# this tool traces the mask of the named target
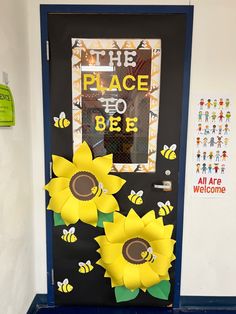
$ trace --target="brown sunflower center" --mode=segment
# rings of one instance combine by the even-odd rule
[[[141,238],[132,238],[124,243],[122,250],[122,253],[125,259],[129,262],[135,264],[141,264],[145,263],[145,261],[142,257],[141,254],[143,251],[147,251],[147,250],[150,246],[150,244],[145,240]]]
[[[92,188],[98,186],[98,182],[95,176],[88,172],[82,171],[77,173],[71,178],[70,183],[70,189],[72,193],[77,199],[85,201],[91,200],[95,195],[92,192]]]

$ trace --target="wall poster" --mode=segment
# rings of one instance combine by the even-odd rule
[[[112,153],[114,161],[113,172],[155,172],[158,121],[159,113],[160,73],[161,53],[161,39],[155,39],[84,39],[72,38],[72,48],[73,116],[73,127],[74,151],[85,140],[93,149],[95,156]]]
[[[228,162],[230,158],[230,152],[231,112],[231,99],[228,97],[211,97],[201,97],[196,100],[195,107],[195,122],[194,155],[193,172],[194,170],[194,180],[192,190],[193,194],[196,195],[206,197],[218,197],[226,195],[228,191],[227,176],[230,170],[228,166]]]

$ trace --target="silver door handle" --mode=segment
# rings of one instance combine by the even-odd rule
[[[164,184],[160,185],[162,184],[155,184],[152,186],[156,189],[161,189],[166,192],[172,191],[172,182],[170,181],[163,181],[162,183]]]

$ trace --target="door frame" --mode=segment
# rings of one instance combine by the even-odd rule
[[[186,153],[189,97],[191,60],[193,17],[194,6],[190,5],[188,6],[184,5],[40,5],[41,42],[42,74],[43,98],[44,122],[44,147],[45,169],[45,181],[49,183],[50,177],[51,161],[50,146],[51,148],[50,137],[50,116],[49,112],[50,104],[50,91],[49,68],[48,56],[49,50],[48,43],[48,13],[104,13],[145,14],[149,13],[166,14],[186,14],[186,35],[184,63],[183,84],[182,110],[179,155],[179,176],[177,221],[175,255],[176,255],[175,270],[175,276],[174,299],[173,308],[180,308],[180,302],[181,265],[182,257],[183,220],[184,200],[185,178]],[[54,305],[54,276],[53,272],[52,239],[53,216],[51,211],[46,211],[46,223],[47,241],[46,245],[47,251],[47,277],[48,305]],[[50,197],[46,193],[46,208]]]

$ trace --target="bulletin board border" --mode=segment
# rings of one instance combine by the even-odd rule
[[[186,35],[184,63],[183,95],[182,108],[182,120],[181,127],[179,169],[178,211],[177,226],[175,278],[174,299],[173,308],[179,308],[180,304],[180,291],[181,269],[182,244],[183,224],[184,191],[185,181],[186,144],[187,134],[188,108],[189,97],[190,77],[191,54],[192,38],[193,16],[194,6],[178,5],[91,5],[40,5],[41,39],[42,75],[43,97],[44,121],[44,146],[45,168],[45,180],[47,183],[50,179],[50,163],[51,149],[50,137],[50,100],[49,63],[47,59],[48,49],[48,14],[53,13],[79,13],[84,14],[88,13],[127,14],[186,14]],[[48,292],[47,297],[48,301],[48,305],[54,305],[53,277],[52,236],[53,217],[51,212],[47,210],[46,215],[47,245],[47,284]],[[50,199],[46,194],[46,205]]]

